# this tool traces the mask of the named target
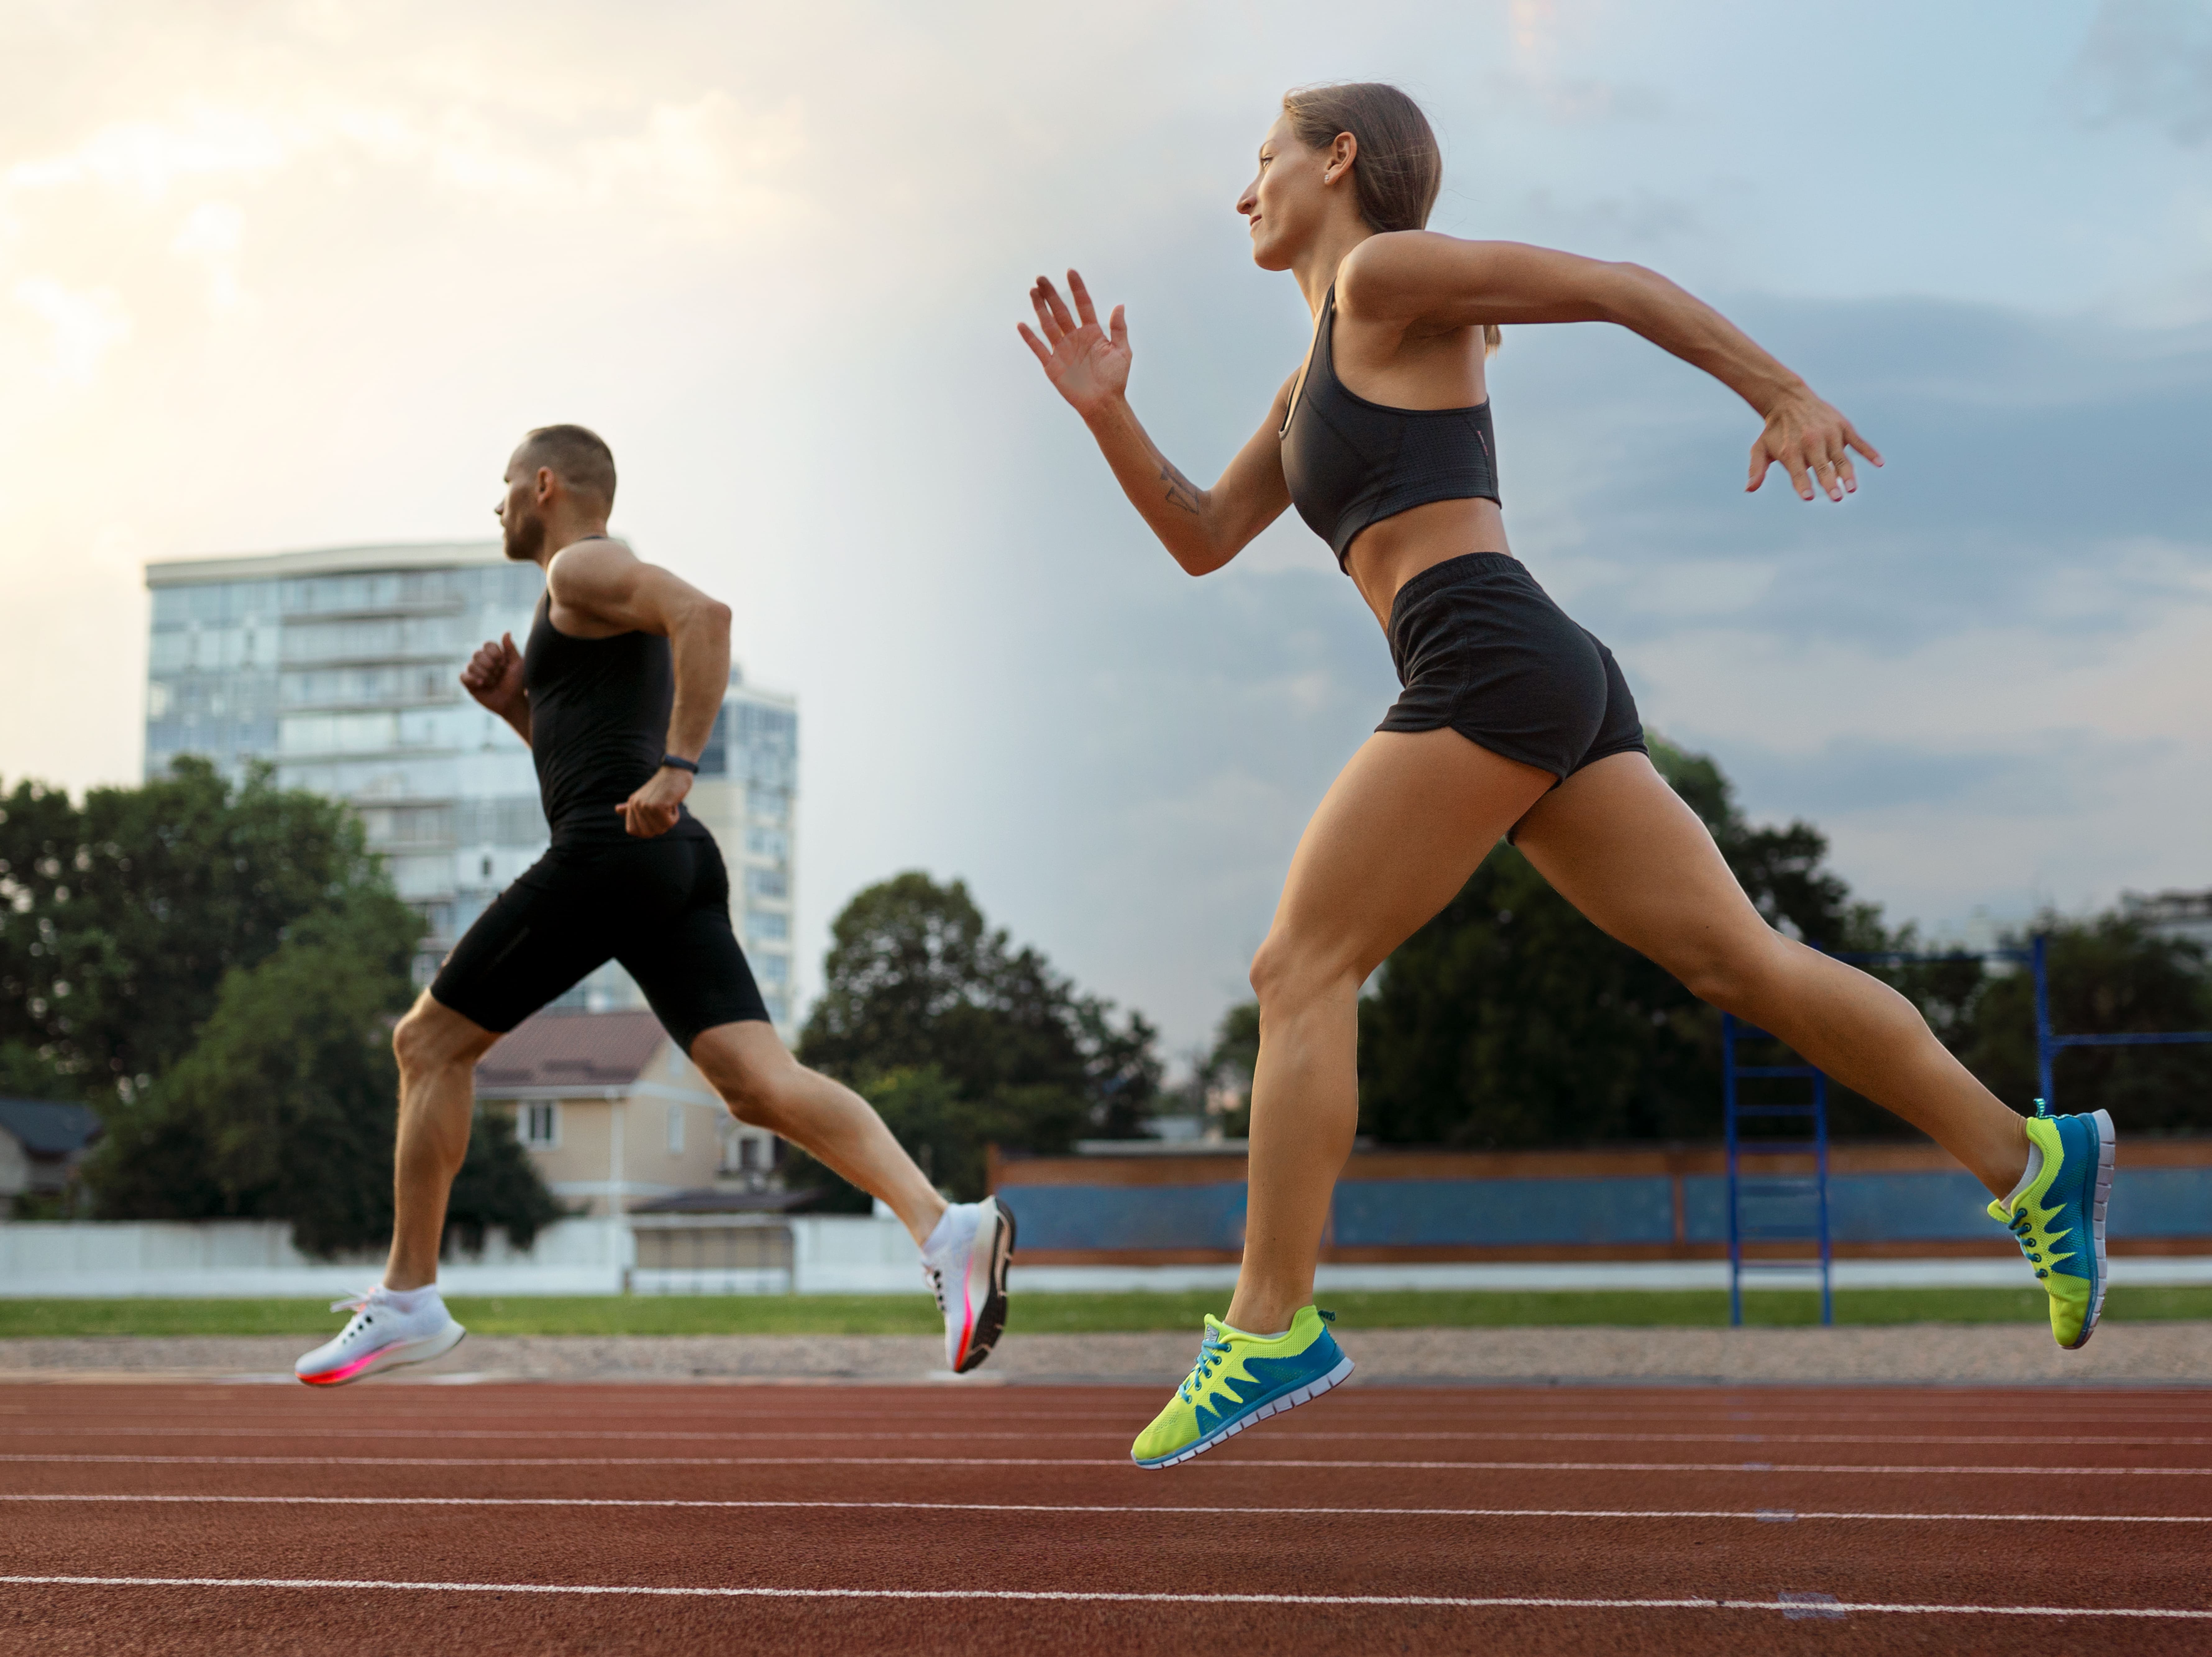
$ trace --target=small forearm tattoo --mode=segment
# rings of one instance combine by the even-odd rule
[[[1167,485],[1164,498],[1169,503],[1193,515],[1197,515],[1201,509],[1199,490],[1171,464],[1164,463],[1159,474],[1161,480]]]

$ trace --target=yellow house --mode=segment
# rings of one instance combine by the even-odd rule
[[[585,1011],[542,1011],[501,1039],[476,1069],[478,1100],[513,1117],[518,1138],[555,1194],[574,1209],[602,1215],[689,1193],[764,1191],[778,1157],[775,1136],[738,1123],[648,1010]]]

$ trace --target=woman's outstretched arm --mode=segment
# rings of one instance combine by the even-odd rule
[[[1835,501],[1856,487],[1850,449],[1879,466],[1881,457],[1840,412],[1814,393],[1807,383],[1714,309],[1657,273],[1632,264],[1610,263],[1518,243],[1465,241],[1431,232],[1410,231],[1370,236],[1347,257],[1338,277],[1339,306],[1366,318],[1442,326],[1601,321],[1621,325],[1725,383],[1761,415],[1765,427],[1751,449],[1748,490],[1758,490],[1771,465],[1782,465],[1800,497],[1813,500],[1816,486]]]
[[[1030,293],[1039,332],[1020,324],[1019,332],[1061,395],[1082,416],[1130,501],[1179,564],[1190,575],[1203,575],[1224,565],[1290,504],[1277,438],[1290,386],[1279,392],[1270,418],[1236,456],[1212,490],[1199,490],[1152,442],[1125,396],[1132,356],[1122,307],[1115,307],[1103,328],[1082,278],[1072,270],[1067,273],[1073,312],[1048,280],[1040,277]]]

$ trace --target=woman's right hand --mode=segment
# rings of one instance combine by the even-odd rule
[[[1073,314],[1048,278],[1040,277],[1030,292],[1042,339],[1025,324],[1018,325],[1019,333],[1040,361],[1049,381],[1072,406],[1086,417],[1125,393],[1132,360],[1123,308],[1116,305],[1105,328],[1101,327],[1094,305],[1080,276],[1071,268],[1066,276],[1076,309]]]

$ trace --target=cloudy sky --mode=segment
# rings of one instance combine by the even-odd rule
[[[1854,417],[1890,464],[1840,510],[1740,491],[1753,418],[1714,384],[1618,331],[1516,329],[1492,370],[1510,526],[1539,579],[1620,653],[1651,725],[1721,759],[1757,816],[1815,819],[1862,892],[1935,928],[2109,901],[2119,890],[2212,885],[2212,518],[2202,493],[2212,417],[2212,6],[2201,0],[1832,6],[1565,0],[1106,5],[660,3],[21,0],[0,11],[0,777],[133,781],[141,765],[147,558],[483,534],[507,448],[528,424],[580,419],[610,436],[624,473],[617,530],[734,603],[748,672],[802,698],[804,917],[812,937],[856,886],[906,866],[967,876],[990,914],[1188,1046],[1237,995],[1305,814],[1395,691],[1383,641],[1322,545],[1287,518],[1222,575],[1190,582],[1150,540],[1012,333],[1029,278],[1074,264],[1132,317],[1137,407],[1187,472],[1210,477],[1258,421],[1310,326],[1289,280],[1254,271],[1232,204],[1281,90],[1320,78],[1393,78],[1425,101],[1445,143],[1449,178],[1435,228],[1648,263],[1721,304]]]

